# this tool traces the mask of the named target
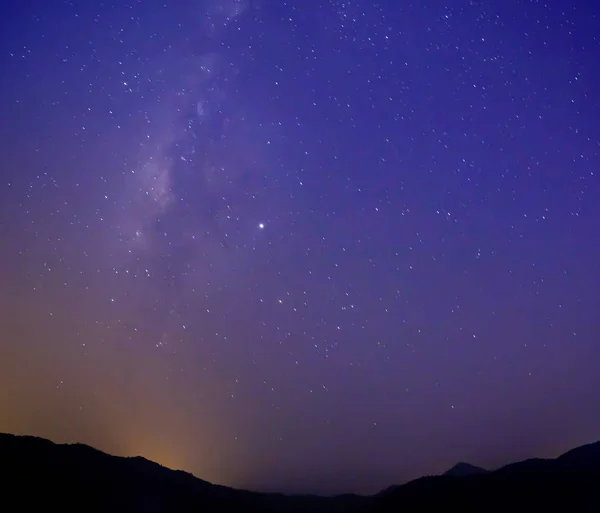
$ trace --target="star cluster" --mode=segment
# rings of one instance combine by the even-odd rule
[[[593,392],[600,386],[599,322],[600,252],[600,109],[596,92],[600,87],[600,14],[585,2],[490,1],[418,2],[226,0],[151,2],[25,2],[1,10],[0,263],[0,430],[31,433],[61,441],[78,440],[121,455],[140,454],[214,482],[253,489],[319,493],[370,492],[467,460],[490,468],[518,458],[549,455],[599,437],[600,415]]]

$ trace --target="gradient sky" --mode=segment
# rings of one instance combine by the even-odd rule
[[[0,19],[0,431],[34,434],[60,442],[80,441],[121,456],[138,454],[213,482],[252,489],[319,493],[370,492],[466,461],[489,468],[531,456],[548,456],[600,438],[600,107],[600,14],[595,2],[502,0],[440,1],[296,0],[60,1],[3,2]]]

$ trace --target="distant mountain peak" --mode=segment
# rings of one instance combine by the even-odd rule
[[[442,475],[454,477],[463,477],[483,474],[488,472],[487,470],[465,462],[459,462]]]

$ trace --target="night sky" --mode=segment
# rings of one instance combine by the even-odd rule
[[[0,431],[33,434],[61,442],[80,441],[117,455],[141,455],[212,482],[257,490],[324,493],[371,492],[465,461],[491,468],[522,458],[551,455],[600,438],[600,44],[600,6],[585,1],[465,0],[449,1],[290,0],[66,1],[3,2],[0,22]]]

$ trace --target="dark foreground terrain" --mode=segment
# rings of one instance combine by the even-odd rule
[[[376,495],[367,497],[348,495],[330,498],[255,493],[214,485],[181,471],[173,471],[143,458],[123,458],[111,456],[84,445],[61,445],[39,438],[0,434],[0,487],[2,511],[50,511],[95,513],[148,512],[178,513],[183,512],[223,513],[234,512],[312,513],[329,512],[350,513],[383,512],[544,512],[600,512],[600,442],[580,447],[552,460],[534,459],[512,464],[492,472],[462,463],[457,465],[441,476],[424,477],[400,486],[391,487]]]

